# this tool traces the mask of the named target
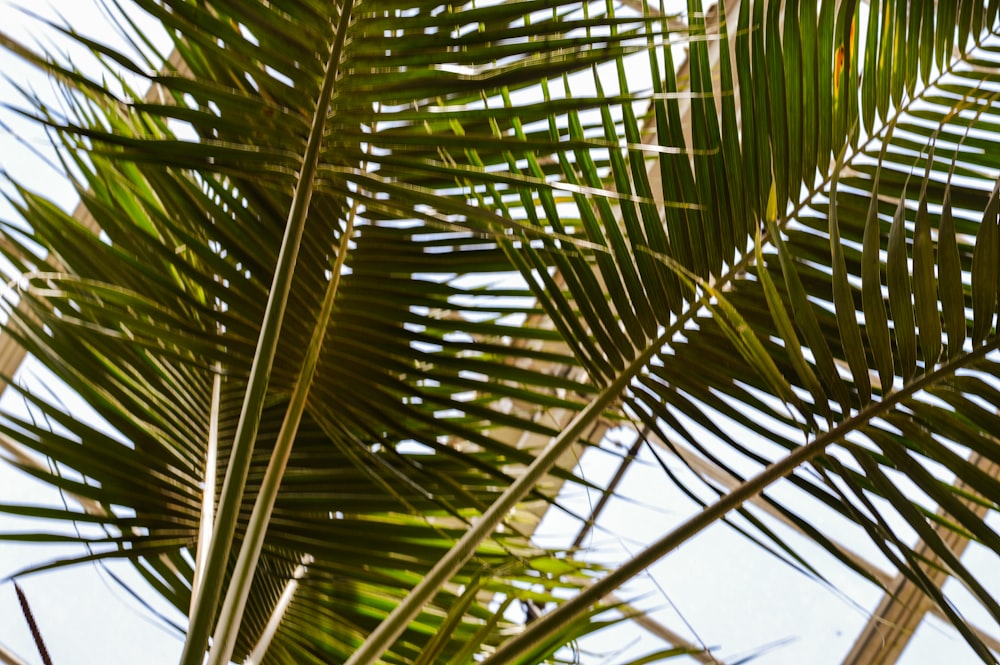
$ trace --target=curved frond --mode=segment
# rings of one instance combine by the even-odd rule
[[[952,533],[1000,552],[1000,538],[986,520],[1000,489],[980,461],[996,461],[996,403],[1000,164],[993,150],[1000,64],[996,3],[725,2],[709,8],[693,0],[679,17],[649,3],[567,0],[467,3],[136,0],[169,33],[176,51],[162,66],[63,30],[107,64],[106,81],[3,35],[2,44],[62,84],[66,102],[58,110],[26,93],[22,112],[49,130],[88,216],[82,222],[15,181],[10,199],[25,222],[5,222],[3,252],[16,271],[4,330],[91,404],[114,434],[29,394],[49,426],[10,416],[0,426],[8,458],[76,498],[81,510],[4,505],[6,511],[54,521],[91,521],[107,529],[87,557],[128,557],[168,600],[193,618],[186,662],[199,662],[223,605],[211,658],[265,657],[276,662],[533,662],[560,657],[557,647],[600,625],[604,596],[704,528],[739,509],[746,535],[815,574],[807,557],[770,530],[744,502],[760,498],[844,564],[873,578],[799,508],[802,499],[821,503],[868,535],[895,569],[938,607],[986,662],[991,654],[940,588],[956,578],[998,622],[1000,605],[963,562]],[[703,481],[682,488],[706,510],[594,584],[573,556],[536,549],[508,507],[552,499],[561,480],[584,482],[557,465],[602,418],[638,424],[680,454]],[[503,609],[524,598],[560,605],[514,637],[513,621],[488,609],[494,595]],[[148,79],[150,95],[132,92],[120,71]],[[241,584],[250,590],[246,607],[218,595]],[[49,457],[73,473],[53,473],[28,460]],[[521,446],[527,438],[551,440],[542,452]]]

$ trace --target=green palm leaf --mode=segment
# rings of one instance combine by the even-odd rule
[[[138,3],[173,37],[176,56],[157,75],[142,61],[66,31],[117,69],[147,75],[155,95],[124,93],[3,36],[3,44],[63,82],[68,99],[62,112],[37,103],[26,113],[51,130],[93,223],[83,224],[24,187],[11,199],[28,225],[5,224],[5,255],[20,274],[5,330],[89,402],[118,434],[108,435],[30,394],[58,429],[12,419],[0,431],[11,447],[51,457],[77,472],[70,478],[20,464],[89,505],[85,513],[7,506],[44,519],[98,521],[110,531],[89,557],[129,557],[170,601],[193,617],[185,662],[200,662],[213,628],[215,663],[253,654],[262,634],[274,635],[267,657],[279,662],[465,662],[495,648],[492,662],[537,662],[583,631],[605,595],[705,527],[760,495],[846,564],[859,568],[773,485],[816,499],[865,530],[905,577],[933,600],[987,662],[991,654],[942,593],[935,570],[957,578],[999,622],[998,604],[940,534],[950,530],[999,550],[1000,541],[977,508],[996,510],[997,480],[980,470],[974,456],[995,460],[994,392],[999,249],[997,161],[982,135],[996,132],[996,3],[958,3],[953,11],[893,2],[857,3],[726,3],[707,13],[690,1],[683,28],[660,7],[569,0],[463,4],[354,2]],[[545,496],[564,454],[608,413],[643,424],[664,441],[685,445],[739,487],[513,639],[484,605],[485,590],[522,598],[531,584],[554,601],[557,587],[585,587],[572,560],[555,576],[531,565],[540,555],[507,519],[518,502]],[[810,566],[795,549],[753,518],[755,538]],[[552,438],[544,453],[520,449],[511,433]],[[900,519],[921,537],[917,547],[886,526]],[[900,473],[930,501],[920,504],[893,482]],[[217,619],[222,591],[243,586],[247,600],[234,596]],[[261,495],[251,528],[267,535],[247,545],[248,512]]]

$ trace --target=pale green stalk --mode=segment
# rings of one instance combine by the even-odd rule
[[[255,502],[233,574],[214,633],[207,665],[225,665],[230,662],[271,516],[300,422],[305,410],[309,393],[333,310],[346,255],[353,229],[353,213],[348,218],[339,246],[332,274],[302,368],[290,399],[290,403],[280,430]]]
[[[306,574],[308,564],[312,562],[312,557],[306,555],[296,568],[291,577],[287,582],[256,645],[244,663],[244,665],[257,665],[261,664],[289,606],[294,596],[301,579]]]
[[[209,542],[213,529],[215,510],[214,504],[217,474],[218,432],[221,395],[221,365],[216,363],[214,370],[207,449],[205,459],[205,471],[203,493],[194,576],[192,586],[190,613],[194,612],[194,605],[202,587],[204,576],[204,570]]]
[[[282,323],[290,291],[294,269],[314,188],[325,124],[353,4],[348,0],[342,10],[334,41],[331,47],[321,91],[318,99],[297,185],[292,202],[259,337],[227,471],[208,553],[203,586],[194,603],[188,635],[180,661],[182,665],[201,665],[203,660],[222,590],[222,586],[245,489],[246,481]]]

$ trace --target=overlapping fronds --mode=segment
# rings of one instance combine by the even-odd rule
[[[496,662],[537,661],[577,635],[605,593],[753,496],[761,495],[847,565],[856,564],[797,511],[794,492],[804,492],[865,529],[894,566],[934,599],[985,661],[992,657],[926,572],[939,567],[963,583],[999,622],[1000,606],[939,535],[950,528],[1000,551],[1000,541],[978,508],[995,511],[998,481],[980,470],[978,458],[997,461],[996,416],[999,162],[991,148],[1000,75],[996,3],[728,2],[709,10],[693,0],[679,18],[652,4],[556,0],[513,2],[139,2],[173,37],[176,54],[162,70],[69,32],[117,68],[148,78],[154,94],[141,97],[2,39],[67,87],[64,111],[40,104],[26,112],[51,129],[93,223],[84,225],[25,188],[12,197],[27,225],[7,223],[4,253],[19,272],[6,330],[89,402],[119,435],[112,436],[32,396],[58,429],[9,418],[1,434],[12,444],[55,459],[77,473],[60,477],[21,463],[90,506],[85,513],[12,506],[6,509],[45,518],[91,520],[110,527],[99,555],[131,557],[166,598],[193,617],[186,662],[201,662],[212,629],[216,663],[251,655],[279,606],[273,662],[466,662],[490,650]],[[531,548],[506,509],[542,494],[553,464],[589,424],[618,407],[667,442],[680,441],[742,484],[728,495],[714,484],[686,489],[709,506],[703,514],[510,640],[508,620],[485,610],[479,588],[511,599],[581,585],[579,564]],[[518,447],[510,432],[553,437],[547,452],[535,455]],[[756,536],[795,557],[800,555],[766,529]],[[929,551],[888,527],[902,519]]]

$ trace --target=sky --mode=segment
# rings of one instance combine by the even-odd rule
[[[30,576],[20,580],[55,665],[89,665],[142,662],[151,665],[176,663],[180,652],[180,637],[152,618],[97,565],[89,564]],[[3,108],[0,117],[6,126],[0,127],[0,168],[15,175],[21,182],[46,192],[60,205],[71,210],[77,201],[71,187],[31,154],[28,148],[44,151],[49,147],[44,134]],[[0,645],[32,665],[41,662],[30,636],[11,582],[0,583]],[[50,3],[30,3],[31,11],[47,17],[62,15],[67,24],[80,32],[100,35],[114,43],[101,11],[92,0],[63,0]],[[77,547],[0,543],[0,580],[29,565],[82,553]],[[58,506],[61,499],[55,491],[0,463],[0,503],[50,503]],[[53,91],[38,74],[5,52],[0,51],[0,102],[11,104],[18,98],[11,82],[32,86],[39,95],[51,97]],[[17,8],[26,4],[0,0],[0,29],[25,41],[41,33],[36,20],[27,16]],[[16,379],[22,384],[42,390],[54,390],[75,411],[87,408],[77,402],[37,365],[27,361]],[[37,531],[37,524],[0,515],[0,532]],[[110,562],[107,567],[123,578],[145,585],[125,562]],[[8,391],[0,399],[0,409],[23,414],[25,405]],[[0,201],[0,219],[11,220],[14,214],[6,200]],[[73,58],[84,67],[86,58]],[[161,601],[161,611],[171,611]],[[183,621],[182,617],[172,616],[173,621]]]
[[[716,527],[655,566],[648,576],[622,593],[692,640],[714,648],[729,662],[770,645],[777,645],[755,662],[773,665],[839,662],[880,597],[878,591],[831,565],[828,570],[838,591],[789,571],[787,565],[755,548],[726,527]],[[180,650],[180,637],[138,606],[96,565],[88,565],[30,576],[21,580],[55,665],[142,663],[149,665],[176,663]],[[628,473],[622,495],[612,500],[590,542],[608,564],[621,560],[690,514],[695,508],[667,483],[652,456],[646,451]],[[5,127],[0,129],[0,168],[15,174],[24,183],[44,190],[68,210],[76,203],[71,189],[29,153],[24,144],[42,151],[47,146],[43,132],[18,123],[10,112],[0,111]],[[907,665],[947,662],[952,665],[978,662],[952,630],[932,621],[923,626],[901,662]],[[11,582],[0,583],[0,644],[32,665],[40,662],[21,614]],[[612,638],[605,636],[584,644],[586,665],[604,665],[663,646],[638,630],[626,629]],[[60,12],[74,29],[116,43],[99,8],[90,0],[58,0],[49,4],[31,4],[31,10],[51,17]],[[59,494],[0,464],[0,503],[60,502]],[[30,564],[79,553],[78,549],[5,544],[0,545],[0,580]],[[34,363],[27,363],[17,378],[27,386],[56,392],[74,411],[86,409]],[[10,0],[0,0],[0,28],[22,39],[39,32]],[[43,79],[4,53],[0,53],[0,70],[8,79],[36,86],[39,95],[51,94]],[[550,515],[538,531],[543,542],[566,545],[579,526],[558,515]],[[611,453],[594,452],[581,467],[584,477],[600,484],[606,483],[616,464]],[[579,487],[566,489],[565,499],[584,510],[595,499]],[[36,527],[31,524],[0,515],[0,532],[25,531]],[[24,406],[8,392],[0,400],[2,409],[22,413]],[[0,101],[10,103],[17,97],[8,80],[0,80]],[[110,564],[115,573],[141,585],[128,564]],[[632,442],[623,435],[621,442],[605,441],[608,451],[618,451]],[[184,620],[160,601],[158,608],[180,623]],[[0,200],[0,219],[10,219],[12,210]],[[810,549],[819,560],[825,555]]]

